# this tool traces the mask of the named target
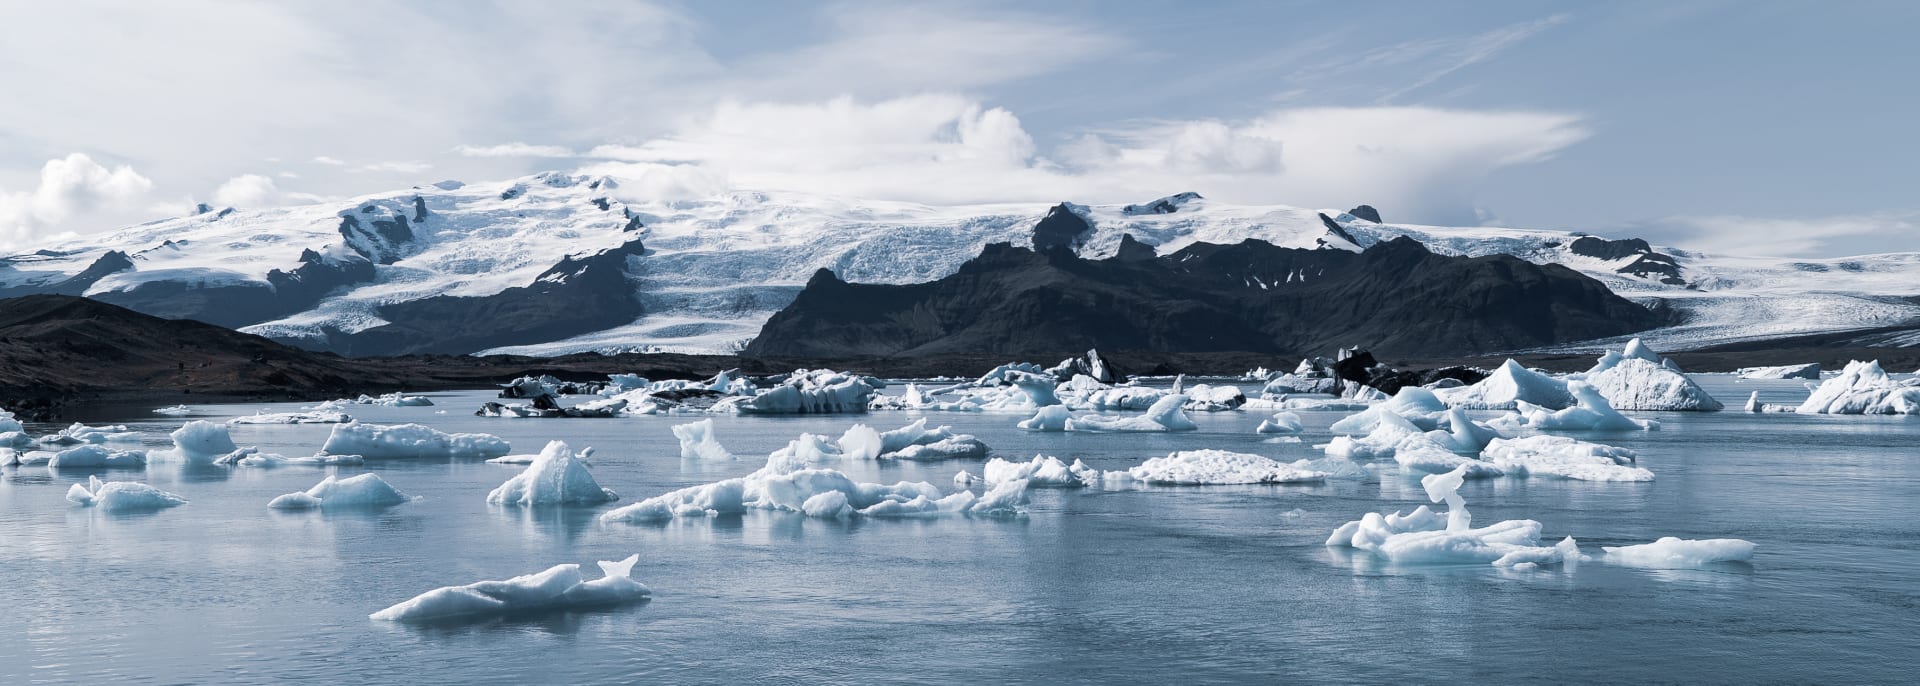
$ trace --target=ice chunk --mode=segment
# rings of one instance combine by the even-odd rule
[[[210,463],[238,449],[228,433],[228,426],[200,420],[188,422],[170,434],[175,447],[170,450],[149,452],[149,458],[156,461],[177,460],[195,463]]]
[[[1445,564],[1478,563],[1503,566],[1548,564],[1579,561],[1582,557],[1575,542],[1570,537],[1553,546],[1541,546],[1539,540],[1542,526],[1533,520],[1508,520],[1478,529],[1471,527],[1471,517],[1458,491],[1467,476],[1467,467],[1463,466],[1451,472],[1424,476],[1421,483],[1431,502],[1447,502],[1449,508],[1445,520],[1423,506],[1406,516],[1369,513],[1360,520],[1342,525],[1327,540],[1328,546],[1345,546],[1367,551],[1399,564]]]
[[[1265,434],[1294,434],[1301,433],[1304,429],[1303,421],[1299,415],[1290,411],[1281,411],[1276,413],[1270,418],[1262,421],[1256,429],[1256,433]]]
[[[803,370],[790,373],[781,384],[733,405],[739,412],[758,414],[813,414],[865,412],[869,397],[876,389],[868,379],[829,370]]]
[[[1660,423],[1650,420],[1636,420],[1625,416],[1614,409],[1596,388],[1582,381],[1568,382],[1567,388],[1577,399],[1577,406],[1554,411],[1541,408],[1529,408],[1524,412],[1525,426],[1539,430],[1591,430],[1595,431],[1642,430],[1658,430]]]
[[[989,447],[972,435],[956,434],[947,425],[928,429],[924,417],[906,426],[879,434],[865,425],[856,425],[847,431],[837,443],[840,452],[852,459],[891,459],[925,461],[948,459],[986,457]]]
[[[713,420],[709,418],[697,422],[672,426],[671,431],[679,441],[682,459],[713,460],[731,460],[734,456],[721,445],[715,436]]]
[[[1183,408],[1192,411],[1209,412],[1226,411],[1240,408],[1248,399],[1239,388],[1234,386],[1214,386],[1206,384],[1198,384],[1184,391],[1189,398]]]
[[[534,461],[521,473],[513,477],[488,494],[487,501],[492,504],[532,506],[561,505],[592,505],[614,500],[619,497],[612,491],[601,487],[591,474],[585,462],[577,459],[569,446],[563,441],[551,441]]]
[[[293,465],[306,466],[324,466],[357,465],[363,463],[363,457],[356,455],[341,455],[319,454],[310,456],[294,457],[268,453],[261,453],[256,447],[245,447],[213,460],[213,464],[229,466],[264,467],[268,468]]]
[[[1491,478],[1505,475],[1507,471],[1502,466],[1457,453],[1443,447],[1422,435],[1409,438],[1398,445],[1391,457],[1409,474],[1416,473],[1439,474],[1461,471],[1465,478]]]
[[[264,424],[330,424],[347,423],[354,420],[351,416],[341,412],[326,410],[274,413],[260,412],[255,414],[236,417],[228,420],[226,424],[235,425]]]
[[[1797,411],[1801,413],[1844,414],[1914,414],[1920,411],[1920,380],[1894,380],[1885,372],[1877,361],[1867,362],[1854,361],[1848,363],[1840,374],[1821,383],[1799,407]]]
[[[1152,458],[1125,472],[1129,479],[1152,484],[1189,485],[1288,483],[1323,481],[1330,475],[1325,472],[1314,471],[1251,454],[1207,449],[1175,452],[1167,456]]]
[[[143,483],[131,482],[104,482],[97,476],[90,476],[88,484],[74,484],[68,491],[67,500],[76,504],[108,511],[133,511],[162,509],[187,504],[186,499]]]
[[[995,458],[986,463],[982,472],[985,483],[991,485],[1019,480],[1026,480],[1031,487],[1083,487],[1098,482],[1100,474],[1077,459],[1070,465],[1055,457],[1038,455],[1031,460],[1024,462],[1013,462],[999,458]]]
[[[961,470],[955,474],[953,481],[956,488],[963,489],[969,488],[976,483],[980,481],[980,478],[965,470]]]
[[[1031,418],[1017,422],[1018,428],[1031,431],[1050,432],[1061,432],[1067,430],[1067,425],[1073,417],[1064,405],[1054,405],[1039,408]]]
[[[169,416],[186,416],[192,414],[194,410],[183,404],[159,408],[153,410],[154,413]]]
[[[1756,547],[1754,543],[1740,539],[1707,539],[1693,540],[1674,537],[1664,537],[1652,543],[1614,547],[1603,547],[1606,562],[1627,566],[1661,569],[1701,568],[1713,563],[1749,561]]]
[[[1447,415],[1448,406],[1439,399],[1432,390],[1416,386],[1409,386],[1403,388],[1388,401],[1371,407],[1357,414],[1339,420],[1330,427],[1331,431],[1342,434],[1360,434],[1369,432],[1388,414],[1396,415],[1420,430],[1432,430],[1441,426]]]
[[[1029,503],[1028,492],[1029,482],[1025,480],[1014,480],[995,484],[988,491],[972,501],[966,509],[967,514],[976,516],[999,517],[1014,517],[1026,514],[1025,506]]]
[[[1514,409],[1522,402],[1550,409],[1559,409],[1573,406],[1576,402],[1565,382],[1528,369],[1509,359],[1485,379],[1475,384],[1454,388],[1432,390],[1436,396],[1450,406],[1471,409]]]
[[[24,427],[22,423],[16,419],[15,413],[0,408],[0,433],[15,433],[24,432]]]
[[[139,441],[140,433],[129,431],[125,425],[91,426],[80,423],[74,423],[58,432],[38,439],[40,443],[51,445],[101,444],[111,442]]]
[[[1171,394],[1156,400],[1142,416],[1116,417],[1089,415],[1071,418],[1066,425],[1068,431],[1140,432],[1196,431],[1199,427],[1185,414],[1183,407],[1187,400],[1186,396],[1181,394]]]
[[[603,578],[585,581],[577,564],[557,565],[542,572],[499,581],[483,581],[461,586],[441,587],[372,614],[370,619],[405,622],[416,622],[533,612],[616,606],[650,598],[650,589],[631,578],[631,570],[639,557],[635,555],[618,562],[600,561]]]
[[[333,509],[386,507],[408,502],[411,498],[396,489],[376,474],[370,472],[342,479],[330,474],[309,490],[279,496],[270,501],[268,506],[273,509],[309,509],[316,508]]]
[[[382,425],[352,422],[335,426],[322,448],[323,453],[360,455],[367,459],[429,458],[490,458],[510,454],[510,445],[498,437],[486,434],[448,434],[420,424]]]
[[[1822,368],[1821,364],[1817,362],[1797,365],[1742,368],[1736,371],[1740,379],[1763,380],[1798,379],[1819,380]]]
[[[1672,411],[1719,411],[1724,406],[1686,375],[1647,348],[1636,338],[1631,341],[1621,353],[1607,352],[1599,360],[1595,367],[1573,378],[1584,381],[1598,390],[1613,408],[1627,410]]]
[[[47,459],[46,465],[52,469],[69,468],[101,468],[108,469],[145,467],[147,460],[146,451],[132,451],[112,450],[99,445],[82,445],[57,452]]]
[[[1585,481],[1642,482],[1655,480],[1653,472],[1633,465],[1637,456],[1632,450],[1560,436],[1536,435],[1511,439],[1495,439],[1487,447],[1482,456],[1510,474],[1548,476]]]

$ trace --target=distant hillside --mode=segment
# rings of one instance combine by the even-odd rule
[[[1380,242],[1361,252],[1284,248],[1254,239],[1233,245],[1195,244],[1163,257],[1130,240],[1106,260],[1086,260],[1062,248],[1038,252],[997,243],[944,279],[906,286],[845,283],[827,270],[819,271],[790,306],[773,316],[745,352],[748,356],[914,355],[991,352],[1013,355],[1076,349],[1322,354],[1344,346],[1360,346],[1387,355],[1437,356],[1482,354],[1621,335],[1664,325],[1668,316],[1611,293],[1602,283],[1571,269],[1500,255],[1465,257],[1439,255],[1405,237]]]

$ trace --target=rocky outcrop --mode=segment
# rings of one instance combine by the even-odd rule
[[[1070,251],[1076,251],[1094,228],[1065,202],[1051,208],[1048,212],[1033,228],[1032,246],[1034,250],[1042,252],[1063,248]]]
[[[1574,254],[1608,261],[1612,261],[1634,258],[1632,262],[1614,270],[1619,273],[1657,281],[1670,285],[1682,285],[1686,283],[1680,267],[1673,257],[1654,251],[1645,240],[1636,238],[1605,240],[1594,236],[1583,236],[1568,244],[1567,249]]]
[[[1123,234],[1113,259],[1122,262],[1140,262],[1154,259],[1158,254],[1154,247],[1138,241],[1130,234]]]
[[[1131,204],[1122,207],[1122,214],[1130,216],[1160,214],[1170,214],[1176,212],[1190,202],[1203,199],[1201,195],[1195,192],[1183,192],[1142,204]]]
[[[1356,252],[1281,248],[1255,239],[1232,245],[1199,244],[1150,260],[1088,260],[1060,252],[1042,253],[995,243],[946,279],[911,285],[848,284],[826,270],[818,271],[790,306],[773,316],[745,352],[761,356],[920,355],[959,353],[1038,354],[1087,349],[1186,352],[1240,351],[1291,354],[1360,345],[1379,353],[1413,355],[1479,354],[1620,335],[1663,324],[1662,315],[1618,296],[1590,277],[1557,265],[1537,265],[1504,254],[1473,258],[1437,255],[1412,239],[1399,238]]]
[[[1370,205],[1362,204],[1348,211],[1346,214],[1378,224],[1383,222],[1380,213]]]

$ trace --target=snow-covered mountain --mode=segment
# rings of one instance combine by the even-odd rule
[[[617,179],[550,172],[494,184],[442,182],[335,203],[252,210],[215,209],[58,243],[0,259],[0,296],[46,292],[82,294],[161,316],[197,318],[308,347],[357,354],[432,352],[561,353],[640,350],[719,352],[737,350],[822,267],[851,282],[905,284],[946,277],[989,243],[1059,242],[1090,258],[1114,255],[1127,235],[1164,255],[1197,242],[1231,243],[1255,237],[1282,247],[1353,250],[1404,235],[1438,253],[1475,256],[1499,253],[1572,267],[1641,302],[1663,301],[1687,315],[1683,323],[1639,335],[1657,348],[1677,350],[1717,343],[1920,323],[1920,253],[1812,260],[1718,256],[1559,231],[1382,223],[1341,211],[1222,204],[1189,192],[1135,205],[1013,204],[944,207],[777,192],[734,192],[699,200],[652,200],[624,190]]]

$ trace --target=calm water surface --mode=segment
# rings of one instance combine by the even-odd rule
[[[1,684],[50,682],[575,683],[679,682],[1225,682],[1642,681],[1703,683],[1908,682],[1920,666],[1920,418],[1657,413],[1665,431],[1588,437],[1636,449],[1658,480],[1637,485],[1512,478],[1471,482],[1462,490],[1478,522],[1527,517],[1545,523],[1547,540],[1573,535],[1587,552],[1669,536],[1749,538],[1760,546],[1752,562],[1707,570],[1649,571],[1589,562],[1571,570],[1511,572],[1484,565],[1398,568],[1321,544],[1333,527],[1371,511],[1407,510],[1424,501],[1416,480],[1390,472],[1378,481],[1285,486],[1036,491],[1027,518],[825,521],[772,512],[653,525],[599,524],[600,511],[673,489],[749,473],[763,458],[720,464],[683,462],[668,427],[699,417],[604,420],[500,420],[469,416],[490,392],[434,394],[438,407],[351,409],[366,422],[423,422],[444,430],[495,433],[530,453],[552,438],[595,448],[594,475],[624,497],[612,507],[534,510],[489,506],[484,495],[520,469],[465,460],[384,461],[367,466],[420,500],[378,512],[271,512],[271,497],[309,487],[334,469],[185,467],[165,463],[107,478],[147,481],[192,503],[156,513],[114,515],[68,505],[63,493],[88,473],[12,467],[0,472]],[[370,621],[366,614],[435,587],[530,573],[558,563],[617,559],[638,552],[635,576],[655,589],[651,603],[614,610],[420,628]],[[1036,435],[1014,429],[1015,415],[931,414],[1015,460],[1043,452],[1114,470],[1178,449],[1223,448],[1290,460],[1312,457],[1338,413],[1309,413],[1306,443],[1271,443],[1252,433],[1259,413],[1197,415],[1201,432],[1176,435]],[[887,412],[860,418],[715,417],[720,438],[736,455],[763,456],[803,432],[838,434],[856,420],[891,429],[911,416]],[[331,427],[236,426],[235,442],[289,455],[312,454]],[[963,463],[845,465],[861,481],[928,480],[947,491]],[[1756,387],[1770,403],[1805,397],[1798,383],[1701,380],[1735,408]],[[149,433],[152,448],[181,420],[124,412],[111,418]],[[296,405],[198,407],[207,420]]]

